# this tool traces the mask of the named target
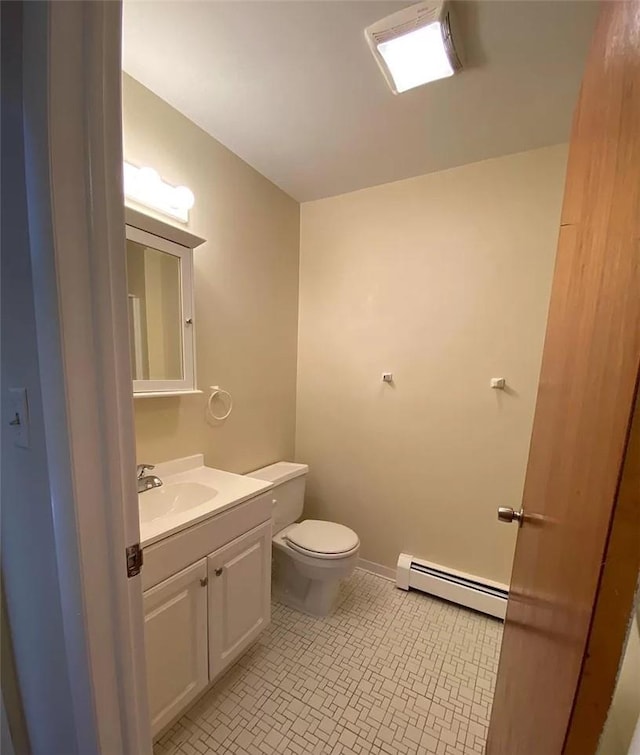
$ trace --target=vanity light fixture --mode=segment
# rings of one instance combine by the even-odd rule
[[[189,210],[193,207],[195,200],[194,194],[185,186],[174,186],[164,181],[154,169],[147,167],[137,167],[125,161],[123,166],[124,186],[125,197],[186,224],[189,219]]]
[[[462,68],[451,31],[451,13],[449,4],[442,0],[438,2],[424,2],[403,9],[366,28],[365,35],[370,48],[392,92],[398,94],[432,81],[451,76]]]

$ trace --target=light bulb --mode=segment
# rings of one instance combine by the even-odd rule
[[[153,169],[149,167],[141,167],[138,172],[138,185],[141,192],[153,192],[157,191],[157,188],[161,181],[159,174]]]
[[[179,186],[174,189],[174,201],[176,206],[187,211],[194,207],[195,199],[193,192],[187,186]]]

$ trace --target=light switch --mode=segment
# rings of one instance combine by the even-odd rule
[[[9,391],[9,412],[10,416],[9,423],[13,433],[13,444],[19,447],[26,448],[30,448],[29,437],[29,418],[27,396],[27,392],[26,388],[11,388]]]

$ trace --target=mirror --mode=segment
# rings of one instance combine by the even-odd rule
[[[126,250],[131,362],[135,393],[156,394],[194,390],[192,302],[191,279],[191,250],[142,230],[127,226]]]
[[[182,309],[180,271],[180,257],[128,240],[127,245],[127,264],[131,357],[134,380],[180,380],[184,378],[181,324]]]

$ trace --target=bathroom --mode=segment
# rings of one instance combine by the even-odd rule
[[[123,3],[121,88],[128,303],[117,316],[127,321],[127,366],[133,379],[132,423],[138,472],[139,539],[128,553],[130,577],[142,590],[138,631],[145,653],[141,665],[147,699],[136,714],[149,725],[155,755],[210,753],[424,753],[450,755],[485,753],[534,423],[565,189],[572,117],[598,13],[596,2],[457,3],[463,68],[454,76],[396,96],[389,89],[364,38],[363,29],[405,6],[393,2],[255,3],[248,23],[245,3]],[[428,141],[412,122],[430,116]],[[627,741],[600,755],[626,753]],[[319,41],[331,37],[333,49],[324,51]],[[541,59],[539,34],[550,53]],[[173,192],[184,204],[163,202]]]

